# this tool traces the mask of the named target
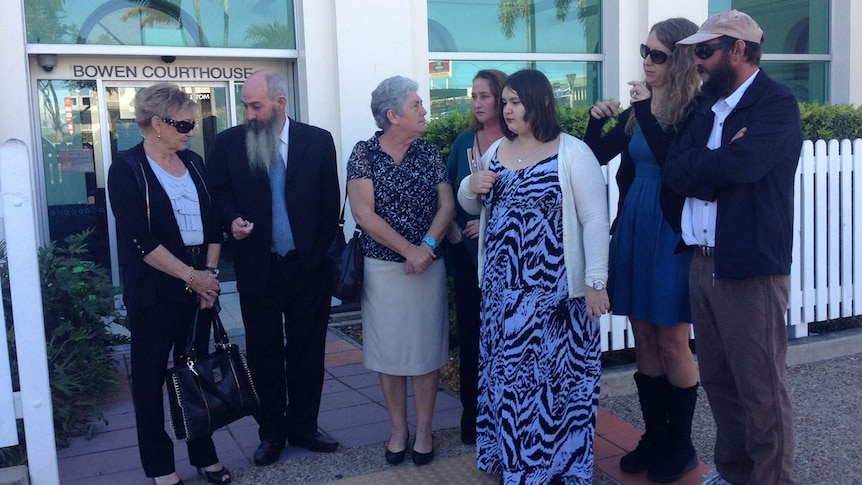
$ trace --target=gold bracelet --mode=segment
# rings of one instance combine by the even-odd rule
[[[191,273],[186,283],[185,287],[185,291],[192,293],[193,291],[191,285],[195,277],[195,272],[194,268],[190,267]]]

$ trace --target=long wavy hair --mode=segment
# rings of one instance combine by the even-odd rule
[[[657,23],[651,28],[650,33],[655,33],[658,41],[672,51],[669,60],[667,95],[665,101],[656,114],[658,120],[665,132],[677,132],[687,117],[700,88],[701,80],[693,61],[692,52],[692,46],[677,45],[676,42],[696,33],[699,27],[688,19],[682,18],[672,18]],[[632,134],[637,122],[633,111],[625,128],[627,134]]]

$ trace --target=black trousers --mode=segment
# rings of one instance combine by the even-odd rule
[[[317,430],[317,421],[324,378],[324,353],[331,298],[322,283],[323,267],[307,271],[298,259],[290,253],[284,258],[273,257],[266,289],[261,295],[240,291],[241,310],[246,333],[247,355],[249,365],[261,402],[260,411],[254,415],[258,423],[260,439],[281,442],[291,436],[309,435]]]
[[[463,408],[461,423],[461,430],[471,429],[475,433],[477,410],[478,384],[478,362],[480,323],[480,312],[481,294],[478,282],[477,268],[464,244],[450,245],[450,255],[454,271],[454,295],[460,354],[460,398]]]
[[[163,388],[169,356],[173,347],[173,360],[177,363],[184,350],[194,311],[193,305],[163,299],[158,305],[127,315],[131,331],[131,353],[132,395],[135,412],[139,449],[142,465],[147,477],[155,477],[169,474],[175,471],[172,439],[165,430],[165,417]],[[219,462],[211,436],[186,443],[191,466],[204,467]],[[196,344],[199,353],[208,352],[210,331],[199,331]],[[210,324],[211,311],[201,313],[199,325]]]

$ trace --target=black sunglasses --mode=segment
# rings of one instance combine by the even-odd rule
[[[659,65],[664,64],[668,60],[669,54],[659,50],[651,50],[646,44],[641,44],[640,49],[640,54],[644,60],[648,56],[650,56],[653,63]]]
[[[162,118],[162,121],[172,126],[176,129],[178,133],[185,134],[191,132],[195,127],[195,122],[179,121],[174,120],[170,118]]]
[[[733,46],[737,39],[727,38],[719,42],[712,44],[699,44],[694,47],[693,50],[696,57],[702,60],[708,59],[718,50]]]

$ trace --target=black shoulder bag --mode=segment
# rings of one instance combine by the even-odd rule
[[[214,431],[256,411],[259,405],[259,399],[244,355],[237,345],[230,343],[216,307],[213,312],[212,325],[215,344],[215,352],[197,359],[194,344],[199,322],[200,308],[196,309],[186,345],[183,361],[167,371],[166,382],[170,407],[172,427],[177,440],[191,441],[211,435]]]

